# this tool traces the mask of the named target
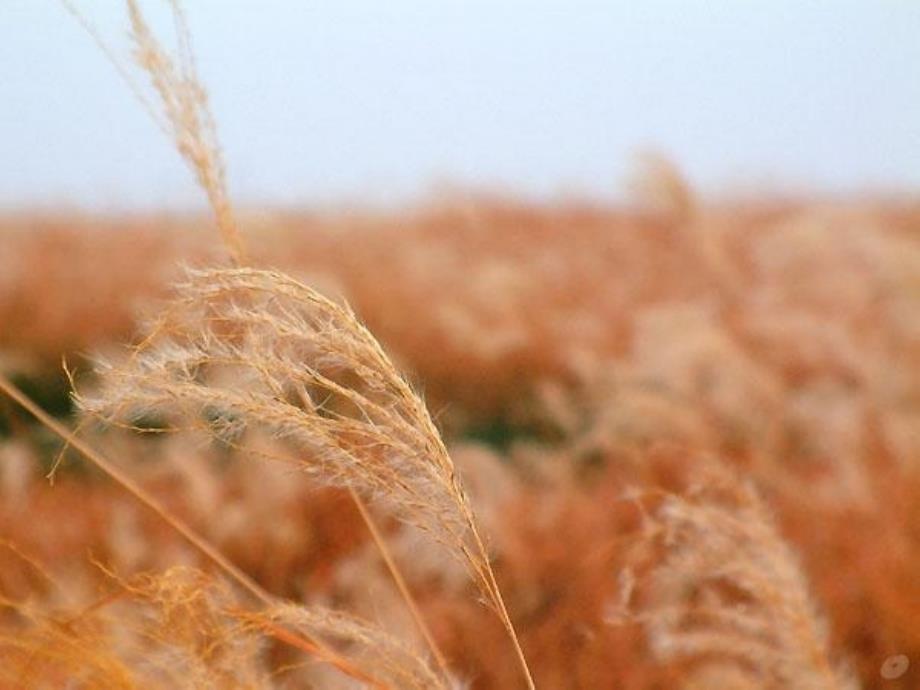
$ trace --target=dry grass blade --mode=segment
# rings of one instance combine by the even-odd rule
[[[250,427],[266,431],[296,448],[302,469],[323,483],[351,488],[367,496],[385,501],[403,520],[429,533],[464,563],[486,599],[496,610],[516,642],[485,548],[479,536],[470,504],[455,468],[425,405],[394,367],[377,341],[349,309],[280,273],[243,268],[189,271],[187,283],[177,286],[177,297],[126,362],[100,367],[102,389],[93,397],[77,396],[81,408],[110,422],[144,427],[144,420],[159,419],[176,428],[201,428],[223,442],[246,450],[244,435]]]
[[[664,550],[662,558],[628,598],[639,602],[638,612],[628,615],[643,622],[654,651],[665,661],[687,666],[687,687],[726,687],[803,690],[841,690],[855,687],[848,675],[831,667],[825,630],[795,555],[779,535],[764,505],[752,488],[722,474],[689,497],[667,496],[654,517],[651,543]]]

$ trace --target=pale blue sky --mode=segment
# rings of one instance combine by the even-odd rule
[[[242,203],[326,204],[349,203],[399,204],[423,197],[440,181],[537,197],[565,194],[610,200],[622,193],[637,152],[652,148],[670,155],[705,192],[714,195],[758,189],[810,189],[825,193],[920,190],[920,1],[775,0],[606,2],[523,0],[186,0],[203,79],[209,87],[228,161],[231,192]],[[0,5],[0,207],[62,202],[91,207],[189,206],[200,200],[190,175],[88,38],[55,0],[1,0]],[[120,50],[126,50],[124,8],[118,0],[74,0]],[[163,14],[160,0],[143,0],[155,20]]]

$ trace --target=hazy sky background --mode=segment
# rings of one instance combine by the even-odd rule
[[[806,0],[627,2],[440,0],[186,0],[187,14],[226,153],[232,195],[241,203],[326,204],[350,203],[399,204],[423,197],[439,183],[539,197],[572,195],[611,200],[622,194],[637,153],[651,148],[667,154],[708,194],[805,189],[830,194],[920,190],[920,2],[885,0],[810,2]],[[200,195],[189,173],[89,38],[55,0],[0,0],[0,206],[64,203],[95,208],[199,205]],[[118,51],[127,54],[124,7],[118,0],[74,0]],[[142,2],[162,29],[170,29],[159,0]]]

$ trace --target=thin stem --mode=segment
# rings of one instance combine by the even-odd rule
[[[77,450],[123,488],[177,531],[198,550],[258,600],[266,604],[274,603],[273,597],[265,590],[224,556],[212,545],[181,520],[173,515],[152,495],[76,435],[45,412],[4,376],[0,373],[0,389],[56,434]]]
[[[528,690],[537,690],[534,681],[518,637],[509,615],[493,570],[489,561],[487,552],[474,521],[470,520],[470,524],[475,541],[486,567],[485,572],[488,578],[488,586],[493,599],[493,603],[497,608],[498,614],[513,644],[521,669],[526,681]]]
[[[150,102],[129,72],[119,60],[112,49],[105,41],[97,29],[89,20],[76,6],[71,0],[60,0],[61,4],[67,12],[71,14],[93,41],[116,71],[129,90],[158,128],[165,134],[169,136],[167,123]]]
[[[449,678],[449,669],[445,658],[422,615],[413,596],[386,543],[364,501],[353,488],[349,488],[349,492],[375,543],[377,548],[387,567],[407,607],[410,611],[416,625],[423,636],[438,664],[445,678]]]
[[[503,621],[512,642],[529,690],[536,690],[535,684],[520,642],[506,608],[502,595],[495,578],[494,573],[490,567],[488,571],[489,576],[496,595],[496,602],[499,607]]]
[[[358,669],[353,668],[347,661],[327,648],[307,638],[294,633],[287,629],[273,624],[259,623],[264,632],[278,640],[303,651],[317,656],[347,675],[368,685],[379,690],[392,690],[389,686]]]

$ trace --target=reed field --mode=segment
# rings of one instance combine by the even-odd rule
[[[375,689],[870,690],[920,688],[920,205],[915,198],[750,198],[736,203],[704,201],[673,164],[649,159],[628,207],[581,202],[520,202],[506,196],[456,194],[396,211],[233,209],[213,117],[185,45],[189,40],[177,5],[180,52],[165,51],[134,2],[128,2],[138,75],[150,78],[152,111],[194,173],[210,204],[210,215],[25,212],[0,217],[0,689]]]

